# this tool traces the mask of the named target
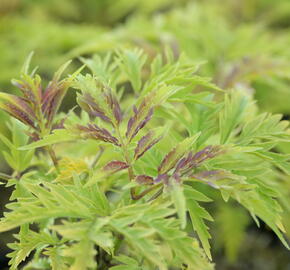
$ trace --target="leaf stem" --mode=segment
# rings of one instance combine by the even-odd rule
[[[116,132],[119,139],[126,163],[128,164],[128,172],[129,180],[132,181],[133,181],[135,177],[132,164],[128,150],[128,142],[124,143],[123,137],[122,136],[120,132],[119,126],[115,125]],[[131,197],[132,200],[138,200],[144,197],[145,195],[159,187],[160,187],[160,184],[152,186],[151,187],[146,189],[139,194],[136,193],[136,187],[133,187],[130,189]]]
[[[144,197],[145,195],[161,186],[161,184],[156,184],[158,185],[154,185],[149,188],[146,189],[139,194],[137,195],[135,192],[133,195],[133,196],[132,197],[132,192],[131,193],[132,199],[134,200],[138,200]],[[131,190],[132,191],[132,188]]]
[[[55,152],[51,146],[47,146],[46,149],[49,155],[50,156],[55,168],[58,170],[59,169],[58,166],[58,162]]]
[[[99,149],[99,151],[96,156],[91,166],[93,168],[96,166],[101,157],[104,152],[104,147],[100,146]]]
[[[0,173],[0,178],[6,180],[7,182],[10,178],[11,179],[13,178],[11,176],[4,173]]]

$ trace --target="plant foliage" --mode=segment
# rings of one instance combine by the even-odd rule
[[[237,239],[242,239],[250,215],[259,225],[260,219],[269,226],[285,246],[289,248],[284,233],[282,213],[288,211],[289,196],[283,192],[284,178],[290,173],[289,154],[276,153],[275,148],[279,142],[290,143],[289,122],[280,120],[282,116],[258,113],[253,99],[247,92],[237,89],[225,92],[207,79],[196,74],[200,66],[181,56],[177,58],[170,49],[153,58],[139,49],[131,50],[120,50],[104,57],[96,56],[91,59],[81,58],[86,68],[60,79],[66,64],[59,69],[46,87],[42,86],[40,76],[34,71],[29,73],[29,60],[24,66],[21,79],[12,81],[22,92],[19,96],[4,93],[0,93],[0,107],[15,119],[10,126],[13,136],[11,141],[2,134],[0,138],[6,145],[5,159],[14,171],[12,175],[5,175],[6,186],[13,186],[14,190],[6,212],[0,222],[0,232],[18,228],[14,243],[10,244],[10,269],[31,269],[36,265],[41,269],[85,269],[187,269],[200,270],[213,269],[211,250],[211,226],[221,228],[221,232],[228,235],[223,238],[229,258],[234,259],[238,249]],[[76,99],[81,113],[73,109],[66,115],[57,111],[68,89],[77,93]],[[230,205],[214,214],[208,206],[214,201],[221,204],[222,199]],[[232,222],[234,203],[241,211],[236,217],[242,222],[236,227]]]

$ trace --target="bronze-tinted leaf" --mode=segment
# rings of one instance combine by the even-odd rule
[[[231,178],[232,176],[233,175],[229,172],[225,170],[212,170],[208,171],[202,171],[192,175],[191,177],[202,181],[215,188],[218,188],[218,186],[213,182],[227,178]]]
[[[84,93],[83,95],[78,96],[77,101],[78,103],[81,107],[83,109],[90,115],[94,117],[98,117],[102,119],[104,121],[111,123],[111,121],[104,111],[97,103],[93,97],[88,93]]]
[[[111,135],[109,131],[103,128],[101,128],[94,124],[88,124],[87,126],[77,125],[77,128],[80,132],[81,130],[81,136],[85,138],[95,139],[98,140],[102,140],[102,141],[111,143],[115,145],[120,146],[119,142],[117,138]]]
[[[144,118],[140,117],[141,113],[139,112],[140,111],[135,109],[134,112],[134,116],[129,119],[128,124],[126,135],[130,142],[135,136],[136,136],[139,131],[140,130],[149,122],[152,117],[153,113],[153,108],[151,108],[148,112]]]
[[[104,97],[108,105],[115,120],[118,125],[120,123],[122,119],[122,115],[120,105],[116,97],[113,93],[111,89],[108,87],[104,87]]]
[[[222,150],[221,146],[208,146],[206,147],[200,151],[194,154],[191,152],[185,157],[180,160],[177,164],[175,168],[174,174],[177,174],[181,176],[188,175],[192,172],[193,169],[199,167],[205,160],[213,158],[220,154],[224,153],[224,150]]]
[[[43,96],[42,101],[42,111],[44,116],[47,120],[48,125],[51,124],[55,115],[58,110],[61,103],[66,93],[67,87],[61,83],[56,84],[50,83],[47,88]]]
[[[68,77],[62,80],[60,80],[62,74],[71,62],[72,61],[68,61],[59,68],[55,73],[52,80],[49,83],[42,97],[41,102],[41,106],[42,112],[47,121],[46,126],[51,128],[52,123],[53,125],[53,120],[68,89],[71,85],[76,76],[80,73],[83,68],[84,67],[82,67]]]
[[[52,126],[51,130],[60,129],[64,129],[64,124],[67,118],[67,116],[63,118],[57,122]]]
[[[134,105],[133,110],[134,115],[128,120],[126,136],[130,142],[142,128],[149,122],[152,117],[153,113],[153,108],[154,108],[152,99],[154,98],[154,93],[150,93],[149,95],[145,97],[138,108],[138,110]]]
[[[15,118],[19,120],[25,124],[28,125],[33,128],[36,129],[35,123],[36,119],[36,117],[30,106],[28,104],[26,100],[26,99],[9,94],[5,93],[0,93],[0,108],[7,112],[8,113]]]
[[[200,133],[197,133],[197,134],[191,137],[187,138],[181,142],[172,150],[168,153],[162,161],[158,169],[159,174],[163,174],[168,172],[170,170],[175,167],[175,166],[187,152],[189,152],[190,149],[192,145],[196,140],[199,137]]]
[[[138,143],[136,148],[135,149],[134,159],[136,160],[138,159],[147,151],[157,143],[161,140],[162,136],[155,138],[154,133],[153,131],[149,131],[146,135],[141,138]]]
[[[167,184],[169,183],[169,178],[171,177],[167,174],[159,174],[154,180],[155,184],[156,183],[164,182],[162,183]]]
[[[198,166],[206,160],[209,159],[213,158],[220,154],[224,153],[224,150],[218,145],[214,145],[216,146],[209,145],[200,151],[195,154],[192,159],[196,167],[197,166]]]
[[[139,175],[135,177],[136,182],[141,185],[152,185],[154,183],[154,179],[150,176],[146,175]]]
[[[22,80],[12,80],[12,84],[20,89],[24,96],[31,105],[36,106],[40,106],[41,101],[42,97],[42,93],[41,80],[40,76],[36,75],[32,77],[27,74],[22,74],[21,79]]]
[[[110,173],[114,173],[127,168],[129,167],[127,163],[125,162],[120,161],[116,160],[117,161],[112,161],[105,165],[103,168],[104,171]]]

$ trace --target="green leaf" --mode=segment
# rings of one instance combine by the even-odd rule
[[[176,164],[191,148],[200,135],[200,133],[198,133],[193,136],[185,139],[181,142],[172,150],[167,154],[161,163],[158,169],[159,174],[163,174],[167,172],[173,168]]]
[[[171,198],[177,211],[178,216],[180,221],[180,225],[183,230],[186,226],[186,214],[187,210],[186,205],[186,200],[183,191],[183,186],[179,183],[177,183],[174,179],[171,183],[170,192]]]
[[[22,70],[21,68],[21,73],[28,74],[31,61],[34,54],[34,51],[31,51],[28,56],[23,65]]]
[[[141,266],[140,268],[138,261],[130,257],[123,255],[118,255],[120,256],[115,256],[114,259],[122,263],[122,265],[119,265],[108,268],[111,270],[141,270]]]
[[[124,235],[126,241],[136,249],[143,254],[144,257],[152,263],[157,266],[161,269],[166,269],[166,267],[163,260],[160,256],[155,256],[159,253],[158,251],[158,247],[150,237],[154,234],[154,230],[150,229],[137,226],[131,227],[121,227],[118,223],[113,220],[112,219],[110,223],[114,228],[116,230],[123,235]]]
[[[18,269],[18,265],[28,257],[33,250],[38,248],[42,248],[46,245],[53,245],[57,243],[57,240],[46,232],[37,233],[37,232],[30,231],[27,226],[21,226],[20,233],[16,236],[19,241],[11,244],[9,244],[9,248],[13,250],[13,252],[9,253],[8,256],[10,258],[9,265],[11,265],[11,269],[15,270]]]
[[[1,134],[0,135],[0,140],[8,147],[9,151],[3,151],[3,155],[6,161],[9,165],[13,169],[18,172],[21,172],[27,169],[30,165],[34,152],[34,150],[24,151],[26,152],[16,149],[20,146],[24,146],[27,142],[29,137],[25,134],[26,130],[25,126],[21,123],[18,121],[14,119],[10,119],[11,121],[8,126],[12,134],[12,136],[9,141],[9,139]]]
[[[97,214],[101,216],[106,215],[109,210],[109,206],[104,194],[100,195],[96,194],[96,189],[89,187],[88,188],[73,186],[64,186],[57,184],[45,183],[45,188],[38,185],[25,183],[23,186],[34,195],[31,200],[27,200],[24,198],[19,198],[17,202],[12,202],[6,206],[13,211],[5,213],[0,222],[0,232],[10,230],[23,224],[37,222],[50,218],[66,217],[83,218],[90,218]]]
[[[185,185],[184,188],[184,192],[186,196],[186,198],[196,200],[194,201],[208,202],[212,202],[213,200],[207,197],[207,196],[193,188],[187,185]]]
[[[289,121],[281,121],[282,115],[272,115],[267,113],[263,113],[246,122],[239,137],[239,142],[243,144],[247,144],[252,143],[255,139],[265,140],[276,141],[274,142],[281,141],[289,141],[290,135],[286,132],[289,125]]]
[[[289,164],[290,159],[290,155],[288,154],[284,154],[276,153],[265,151],[258,151],[251,153],[261,158],[268,161],[273,164],[280,168],[285,174],[290,175],[290,162]]]
[[[164,128],[160,129],[151,130],[139,140],[135,149],[134,158],[136,160],[143,156],[143,155],[157,143],[162,139],[162,135],[160,134],[164,133]]]
[[[204,253],[202,249],[200,248],[196,239],[189,237],[184,231],[180,230],[179,224],[174,221],[176,220],[170,219],[163,219],[161,220],[147,221],[147,224],[154,228],[158,233],[168,244],[176,256],[175,257],[175,261],[179,262],[176,266],[181,268],[185,263],[188,265],[189,269],[195,269],[208,270],[213,269],[213,265],[210,264],[206,258]]]
[[[275,233],[281,241],[286,248],[289,249],[289,245],[284,238],[282,232],[285,232],[284,225],[283,227],[281,214],[282,210],[278,202],[269,196],[268,196],[257,191],[254,190],[246,192],[239,192],[239,197],[240,202],[244,207],[248,209],[252,216],[257,216],[265,222]]]
[[[42,139],[25,146],[20,147],[19,150],[28,150],[37,148],[41,147],[55,144],[65,142],[76,140],[79,136],[78,136],[70,131],[71,130],[63,129],[57,129],[51,134],[46,136]]]
[[[247,97],[243,94],[236,91],[231,93],[231,95],[225,95],[224,107],[222,111],[220,113],[220,124],[219,122],[220,130],[220,143],[222,144],[226,143],[229,139],[233,131],[241,121],[243,117],[245,114],[245,110],[248,103],[249,102]]]
[[[187,197],[187,202],[186,200],[188,210],[190,215],[191,221],[193,228],[197,233],[204,249],[206,254],[210,260],[212,259],[210,251],[210,247],[209,240],[211,236],[208,231],[208,228],[202,219],[206,219],[210,221],[214,221],[213,220],[209,213],[196,202],[196,201],[189,197]]]
[[[85,269],[83,270],[94,268],[97,266],[97,262],[95,260],[95,256],[97,252],[94,246],[93,242],[86,238],[82,240],[65,248],[63,252],[64,256],[73,258],[73,262],[69,269],[70,270],[74,270]]]
[[[105,84],[114,88],[117,82],[116,81],[118,78],[120,72],[117,68],[117,64],[113,61],[112,63],[112,54],[113,53],[109,52],[103,57],[97,54],[92,57],[92,59],[88,59],[81,57],[80,58],[80,59],[91,71],[99,80]]]
[[[142,85],[141,75],[142,68],[146,61],[147,57],[140,49],[137,49],[133,50],[125,50],[121,52],[118,53],[118,59],[120,68],[126,75],[128,79],[132,84],[133,90],[136,92],[140,92]]]
[[[43,253],[44,254],[48,256],[49,256],[51,263],[52,270],[56,270],[60,269],[67,270],[68,268],[67,263],[66,265],[65,259],[62,255],[62,247],[52,246],[54,247],[47,247]]]

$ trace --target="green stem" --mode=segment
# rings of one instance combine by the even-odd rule
[[[135,195],[131,198],[134,200],[138,200],[142,198],[147,194],[161,186],[161,184],[156,184],[158,185],[151,186],[151,187],[146,189],[139,194],[137,195],[135,192],[133,195]],[[131,194],[132,196],[132,192]]]
[[[116,132],[121,144],[121,146],[125,160],[128,166],[128,172],[129,180],[132,181],[133,181],[135,177],[133,169],[133,165],[128,151],[128,142],[125,143],[123,138],[120,132],[120,130],[118,126],[115,126],[115,128]],[[132,200],[138,200],[144,197],[145,195],[154,190],[160,186],[160,184],[152,186],[151,187],[146,189],[139,194],[137,194],[136,189],[136,187],[133,187],[130,189],[131,197]]]
[[[13,178],[11,176],[4,173],[0,173],[0,178],[6,180],[7,182],[10,178],[11,179]]]
[[[58,161],[56,157],[56,155],[52,147],[51,146],[47,146],[46,148],[49,155],[50,156],[55,168],[56,168],[56,170],[60,169],[58,167]]]
[[[99,148],[99,151],[95,158],[95,159],[92,164],[91,167],[94,168],[97,164],[101,157],[104,152],[104,149],[101,145]]]

